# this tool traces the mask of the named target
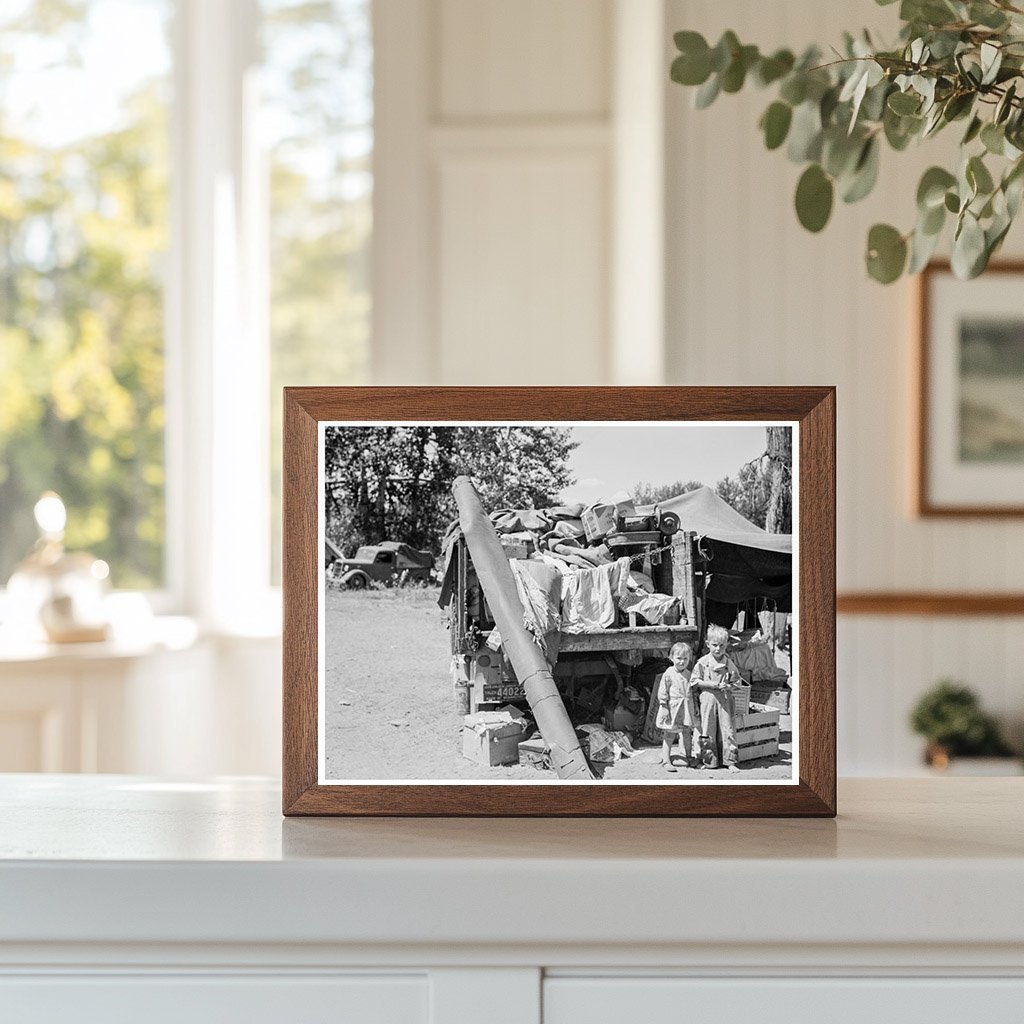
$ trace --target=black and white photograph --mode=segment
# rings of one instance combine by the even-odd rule
[[[798,779],[797,550],[797,425],[771,422],[389,423],[320,423],[319,772],[320,783],[525,783],[792,784]]]

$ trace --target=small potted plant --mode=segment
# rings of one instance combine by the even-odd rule
[[[1002,775],[1017,773],[1005,759],[1014,758],[1014,752],[1004,740],[994,719],[981,709],[977,696],[969,688],[950,680],[943,680],[923,695],[911,714],[910,723],[914,731],[926,738],[925,760],[932,768],[942,771],[949,770],[954,759],[973,758],[1004,759]]]

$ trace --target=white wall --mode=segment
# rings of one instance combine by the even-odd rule
[[[877,38],[892,38],[896,14],[864,0],[754,2],[750,0],[408,0],[378,0],[380,62],[403,60],[405,80],[378,64],[378,157],[376,379],[383,383],[537,383],[836,384],[839,389],[839,581],[841,590],[1024,590],[1024,523],[917,520],[908,512],[913,285],[906,281],[885,289],[867,280],[861,260],[867,228],[882,219],[909,227],[918,176],[953,141],[940,138],[914,152],[883,154],[882,185],[863,204],[839,207],[821,236],[809,236],[796,222],[791,199],[800,168],[763,149],[755,123],[769,96],[755,89],[719,98],[709,111],[692,110],[692,93],[667,82],[672,30],[690,26],[715,40],[725,27],[766,47],[838,40],[842,28],[883,27]],[[846,774],[887,774],[915,770],[920,745],[905,726],[908,711],[922,690],[946,674],[964,679],[1024,737],[1024,701],[1018,668],[1024,661],[1024,623],[1019,619],[843,618],[839,622],[840,770]],[[1009,255],[1023,249],[1019,230],[1007,243]]]
[[[921,521],[909,513],[911,380],[910,365],[914,309],[913,284],[906,280],[885,289],[866,278],[862,258],[867,229],[879,220],[910,228],[917,180],[926,165],[943,159],[951,141],[941,138],[901,154],[885,151],[878,192],[854,207],[839,204],[827,229],[816,237],[804,232],[795,219],[791,198],[800,169],[779,152],[765,152],[755,123],[771,97],[758,89],[719,98],[708,111],[692,109],[692,90],[667,86],[667,361],[669,382],[693,384],[835,384],[838,389],[838,574],[840,590],[1019,591],[1024,588],[1024,522]],[[976,688],[991,709],[1009,718],[1018,741],[1024,734],[1024,621],[1017,619],[839,618],[839,711],[840,769],[845,774],[901,772],[915,767],[921,745],[906,729],[907,712],[921,691],[943,676],[957,676]],[[725,27],[765,48],[837,41],[843,28],[885,26],[877,38],[894,38],[895,8],[879,9],[864,0],[781,0],[769,5],[740,0],[669,0],[668,29],[693,28],[716,40]],[[1022,233],[1016,228],[1007,241],[1006,255],[1021,255]]]

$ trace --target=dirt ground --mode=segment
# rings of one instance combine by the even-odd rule
[[[461,717],[456,713],[449,671],[449,643],[443,611],[437,606],[437,588],[355,591],[327,590],[325,606],[326,658],[325,692],[326,704],[326,778],[333,780],[351,779],[368,780],[551,780],[554,774],[527,766],[484,767],[461,757]],[[645,747],[635,756],[607,767],[603,777],[617,780],[746,781],[790,778],[792,749],[789,717],[783,716],[780,756],[746,764],[739,773],[681,768],[672,775],[659,765],[661,747]]]

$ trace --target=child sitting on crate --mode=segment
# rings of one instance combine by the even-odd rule
[[[691,678],[691,686],[699,693],[700,715],[700,730],[703,735],[705,747],[704,754],[708,768],[718,768],[724,763],[730,772],[739,772],[738,756],[733,727],[734,702],[733,692],[742,679],[735,663],[727,656],[728,631],[721,626],[711,626],[707,632],[708,653],[696,661]]]
[[[680,745],[684,755],[684,764],[691,767],[691,730],[699,725],[699,715],[690,681],[692,653],[688,645],[680,642],[673,645],[670,652],[671,667],[663,673],[658,692],[659,709],[655,724],[663,733],[661,764],[671,773],[677,770],[672,761],[671,753],[677,734],[680,734]]]

